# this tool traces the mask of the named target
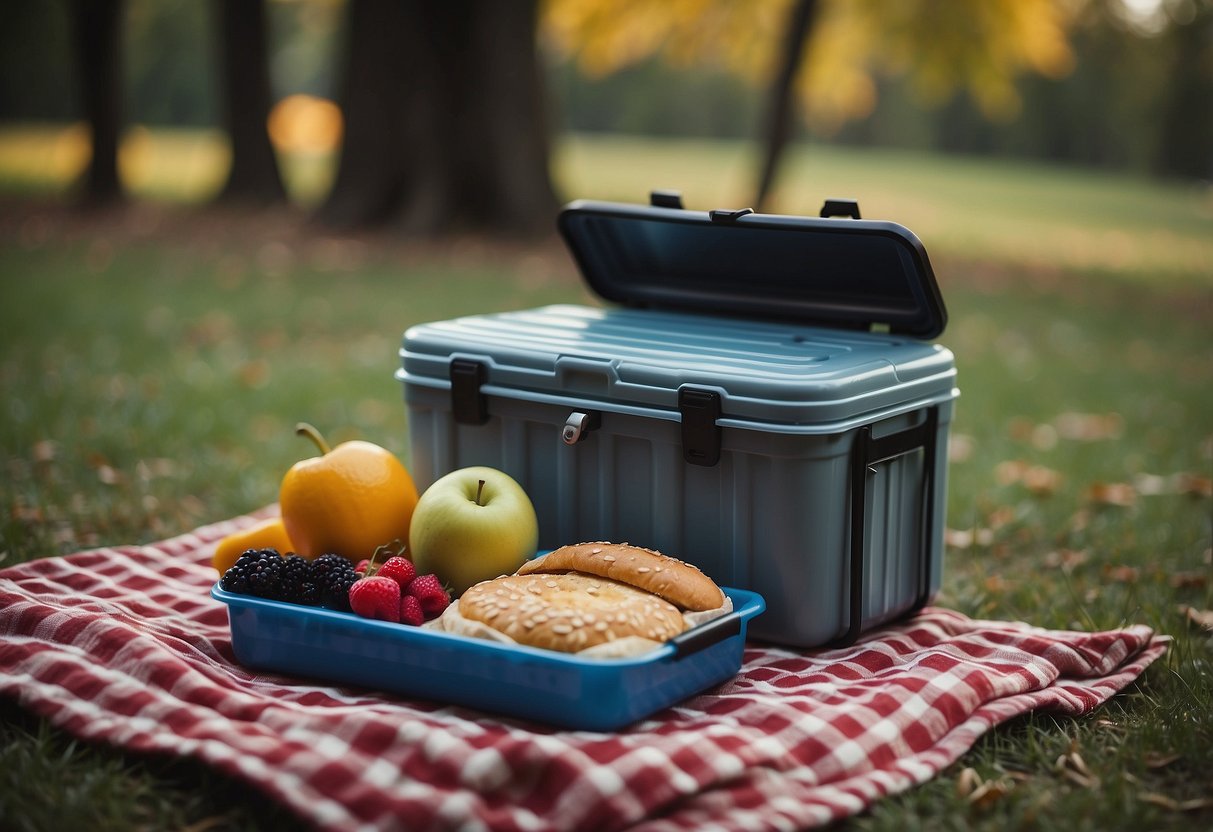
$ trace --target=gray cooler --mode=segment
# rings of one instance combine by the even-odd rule
[[[827,203],[822,215],[841,209],[853,218],[761,215],[746,211],[690,212],[669,194],[655,194],[652,206],[577,201],[562,211],[558,225],[588,285],[605,301],[604,308],[569,305],[473,316],[413,326],[404,335],[399,372],[408,414],[412,473],[420,489],[453,469],[474,465],[496,466],[517,479],[532,498],[540,520],[540,548],[588,540],[630,541],[693,562],[720,584],[755,591],[766,599],[767,611],[750,624],[750,638],[804,647],[851,642],[865,630],[925,605],[941,584],[948,433],[956,391],[953,355],[930,341],[943,331],[947,316],[925,251],[916,237],[900,224],[860,220],[855,205]]]

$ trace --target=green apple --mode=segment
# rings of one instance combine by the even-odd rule
[[[492,467],[477,466],[456,470],[440,478],[426,489],[418,501],[412,517],[409,535],[409,551],[419,574],[434,572],[457,596],[476,583],[514,572],[528,558],[535,554],[538,540],[538,521],[532,502],[523,488],[509,475]]]

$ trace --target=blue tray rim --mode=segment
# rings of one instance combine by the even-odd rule
[[[478,651],[505,656],[526,656],[535,661],[576,668],[624,668],[677,659],[675,647],[669,641],[646,653],[625,657],[588,657],[520,644],[509,644],[436,630],[361,617],[354,613],[271,600],[227,591],[217,581],[210,589],[210,596],[231,608],[242,608],[322,622],[326,621],[364,631],[368,639],[382,640],[387,645],[398,645],[402,648],[445,648]],[[740,618],[743,641],[747,622],[765,610],[765,600],[756,592],[728,587],[720,588],[734,603],[733,613]]]

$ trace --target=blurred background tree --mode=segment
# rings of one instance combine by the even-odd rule
[[[974,5],[924,0],[769,0],[759,3],[695,0],[551,0],[502,4],[475,0],[438,4],[373,0],[265,0],[267,82],[256,68],[223,72],[226,61],[257,54],[247,46],[220,58],[212,16],[222,6],[251,15],[259,3],[196,3],[186,0],[11,0],[0,5],[0,121],[73,121],[89,116],[97,125],[97,189],[122,188],[115,175],[107,178],[107,133],[121,130],[96,121],[93,101],[107,65],[121,80],[117,126],[227,126],[233,169],[265,135],[264,106],[247,106],[248,117],[234,121],[224,76],[250,81],[236,92],[267,91],[274,145],[280,154],[304,112],[339,145],[333,186],[317,216],[346,227],[378,222],[426,234],[455,229],[514,231],[548,227],[554,204],[548,156],[554,136],[597,131],[759,139],[754,191],[761,205],[775,180],[784,141],[805,141],[1024,157],[1167,177],[1213,179],[1213,0],[992,0]],[[95,45],[104,27],[72,28],[73,14],[98,14],[118,7],[120,53],[85,70],[73,63],[73,31],[87,31]],[[273,199],[272,167],[263,151],[258,164]],[[238,139],[241,123],[255,138]]]
[[[754,84],[768,83],[767,108],[760,137],[763,149],[753,204],[760,210],[766,204],[777,174],[780,158],[796,122],[795,103],[812,125],[829,135],[847,121],[871,115],[876,105],[876,74],[906,78],[926,103],[937,105],[958,89],[966,90],[989,118],[1007,118],[1021,106],[1015,82],[1025,69],[1056,78],[1071,71],[1075,59],[1067,42],[1069,5],[1047,0],[996,0],[962,5],[927,0],[798,0],[754,6],[719,0],[681,0],[656,4],[645,0],[551,0],[549,21],[556,46],[589,74],[599,77],[658,54],[682,68],[713,64]]]
[[[537,10],[535,0],[452,0],[438,4],[421,0],[350,0],[342,57],[345,76],[340,96],[345,116],[345,134],[335,186],[318,213],[321,220],[343,227],[392,221],[407,232],[436,233],[458,229],[536,232],[549,228],[557,205],[549,174],[549,130],[545,110],[545,89],[536,43]]]
[[[231,162],[226,182],[218,197],[219,201],[270,204],[285,202],[286,195],[267,126],[273,102],[268,55],[268,30],[265,6],[261,0],[214,0],[219,58],[219,77],[225,125],[231,146]]]

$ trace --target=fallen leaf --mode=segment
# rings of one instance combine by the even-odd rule
[[[1144,757],[1144,761],[1147,767],[1153,769],[1158,769],[1163,768],[1180,759],[1181,755],[1177,753],[1169,753],[1165,754],[1158,752],[1149,752]]]
[[[238,373],[241,384],[246,388],[253,389],[264,387],[268,382],[270,374],[270,366],[266,361],[258,359],[246,362],[241,366]]]
[[[1044,466],[1031,464],[1021,460],[1001,462],[995,469],[996,479],[1003,485],[1020,484],[1037,496],[1049,496],[1055,493],[1061,482],[1062,478],[1060,473]]]
[[[1177,492],[1185,495],[1208,498],[1213,496],[1213,479],[1188,473],[1175,474]]]
[[[970,805],[983,810],[988,808],[1011,792],[1013,785],[1007,781],[997,780],[991,780],[983,783],[974,790],[967,798]]]
[[[1100,787],[1100,779],[1091,772],[1077,750],[1073,750],[1058,757],[1054,765],[1054,771],[1064,779],[1083,788],[1094,789]]]
[[[1197,811],[1213,807],[1213,798],[1202,798],[1180,801],[1162,794],[1151,792],[1141,794],[1141,800],[1169,811],[1178,812],[1186,812]]]
[[[1126,483],[1103,483],[1097,482],[1088,487],[1085,495],[1089,501],[1098,505],[1125,507],[1131,507],[1136,503],[1137,493],[1133,486]]]
[[[1045,424],[1035,426],[1031,434],[1031,443],[1033,447],[1039,450],[1050,450],[1057,446],[1058,438],[1058,434],[1056,430],[1052,425]]]
[[[1116,583],[1130,584],[1134,584],[1138,582],[1140,578],[1140,569],[1136,567],[1125,565],[1106,565],[1103,570],[1103,574],[1104,578]]]
[[[979,809],[985,809],[1009,793],[1015,784],[1012,777],[1005,777],[994,780],[983,780],[974,768],[969,767],[962,770],[956,780],[955,788],[958,796],[966,799],[969,804]]]
[[[1147,496],[1155,496],[1173,494],[1202,498],[1213,497],[1213,479],[1188,472],[1181,472],[1167,476],[1144,473],[1137,474],[1134,478],[1133,484],[1140,495]]]
[[[52,440],[41,440],[34,444],[32,454],[33,458],[36,463],[48,463],[53,461],[57,455],[58,447],[57,443]]]
[[[167,458],[140,459],[136,464],[136,473],[140,481],[147,482],[157,478],[170,478],[176,476],[179,466],[175,460]]]
[[[1016,515],[1015,510],[1008,506],[1004,506],[996,509],[989,514],[987,518],[987,524],[991,530],[1001,528],[1014,520]]]
[[[963,550],[971,547],[975,544],[988,547],[993,541],[993,533],[991,529],[976,528],[966,530],[946,529],[944,537],[946,544],[950,547]]]
[[[1086,529],[1090,524],[1092,518],[1092,514],[1089,508],[1081,508],[1070,518],[1068,526],[1070,530],[1076,532],[1080,532]]]
[[[962,797],[966,797],[972,793],[981,783],[981,779],[976,770],[970,767],[965,767],[956,778],[955,789],[958,796]]]
[[[1172,587],[1178,589],[1202,589],[1207,586],[1209,576],[1207,572],[1201,571],[1182,571],[1174,574],[1170,577],[1169,582]]]
[[[1090,558],[1090,552],[1086,550],[1077,550],[1063,549],[1047,553],[1044,558],[1044,565],[1051,568],[1060,568],[1064,573],[1069,574],[1077,567],[1087,563]]]
[[[1011,583],[999,575],[992,575],[983,580],[983,586],[987,592],[995,594],[1003,594],[1011,587]]]
[[[1183,606],[1180,609],[1186,616],[1191,623],[1208,630],[1213,630],[1213,610],[1199,610],[1190,606]]]
[[[1123,429],[1123,420],[1119,413],[1098,414],[1071,412],[1061,413],[1054,421],[1053,424],[1061,438],[1070,440],[1087,441],[1097,441],[1117,438],[1121,436]]]
[[[974,449],[974,441],[972,437],[961,434],[954,434],[949,437],[948,444],[948,460],[951,462],[963,462],[968,460],[972,457]]]
[[[28,524],[34,524],[43,522],[45,518],[44,512],[41,507],[28,505],[23,502],[16,502],[12,504],[10,511],[11,516],[15,521]]]

